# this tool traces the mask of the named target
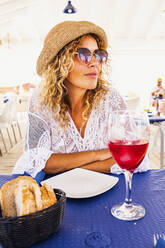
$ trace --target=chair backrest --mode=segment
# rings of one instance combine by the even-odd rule
[[[130,95],[129,97],[129,94],[126,100],[126,102],[128,109],[132,110],[136,110],[139,106],[140,100],[140,96],[136,95]]]
[[[20,98],[20,100],[17,104],[17,111],[20,112],[28,112],[29,107],[30,95],[22,95]]]
[[[11,93],[11,92],[7,95],[12,102],[11,111],[11,120],[17,120],[17,109],[18,95],[14,94],[16,93]]]
[[[5,98],[4,99],[4,104],[3,111],[0,116],[0,122],[7,123],[5,122],[9,123],[16,119],[16,110],[17,98],[15,94],[7,94]]]
[[[4,106],[5,106],[4,101],[4,95],[2,94],[0,94],[0,116],[3,112]]]

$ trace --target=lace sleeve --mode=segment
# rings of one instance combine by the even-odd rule
[[[51,144],[50,131],[47,122],[38,115],[33,113],[29,112],[28,117],[28,124],[26,137],[25,142],[24,152],[23,154],[17,162],[14,168],[13,173],[16,174],[23,174],[25,171],[33,177],[35,177],[39,171],[40,172],[45,166],[46,162],[53,152],[51,150]]]

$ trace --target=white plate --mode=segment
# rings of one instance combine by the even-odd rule
[[[66,194],[67,197],[72,198],[85,198],[95,196],[105,192],[110,189],[117,183],[119,179],[116,177],[111,176],[101,173],[79,168],[76,168],[56,176],[50,178],[41,182],[41,184],[46,183],[54,188],[58,188],[63,190]]]

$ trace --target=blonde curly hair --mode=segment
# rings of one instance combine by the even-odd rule
[[[66,114],[69,108],[69,103],[67,97],[67,89],[64,82],[74,65],[73,59],[76,53],[78,46],[83,38],[88,36],[92,36],[97,42],[99,48],[101,48],[101,44],[99,39],[96,35],[92,34],[86,34],[74,40],[61,49],[57,55],[52,63],[48,65],[48,68],[44,72],[42,76],[43,79],[41,84],[40,99],[40,106],[45,105],[53,112],[55,117],[58,117],[59,122],[62,127],[66,127],[68,123],[68,118]],[[103,75],[108,75],[108,72],[110,63],[110,59],[109,57],[106,64],[102,66],[102,70],[101,71],[98,78],[98,82],[96,88],[91,90],[87,90],[84,97],[84,110],[82,114],[83,121],[86,121],[94,105],[98,103],[99,101],[106,93],[110,84],[108,81],[103,78]]]

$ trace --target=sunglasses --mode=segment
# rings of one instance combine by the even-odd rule
[[[82,63],[86,64],[90,63],[90,62],[92,59],[93,55],[94,55],[97,61],[102,64],[107,62],[108,56],[108,55],[107,51],[106,51],[102,49],[97,49],[92,53],[89,49],[85,48],[78,48],[77,52],[78,58]]]

